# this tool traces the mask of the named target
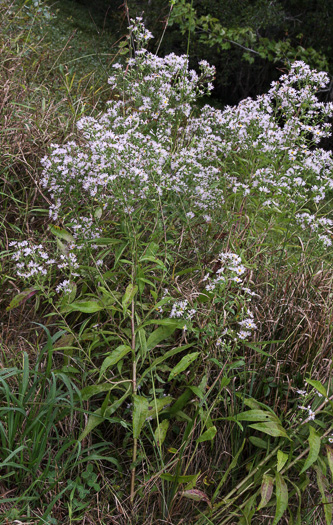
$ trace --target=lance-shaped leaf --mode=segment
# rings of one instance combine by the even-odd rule
[[[148,351],[154,348],[161,342],[171,336],[176,329],[176,326],[162,326],[158,328],[157,328],[149,337],[147,341],[147,349]]]
[[[5,310],[9,311],[25,303],[26,301],[37,293],[37,289],[32,288],[28,288],[30,289],[25,290],[14,297],[11,301],[9,305]]]
[[[270,501],[273,491],[274,483],[274,479],[270,476],[266,474],[264,474],[261,486],[261,500],[257,510],[259,510],[265,506]]]
[[[169,381],[188,368],[193,361],[198,357],[199,353],[200,352],[196,352],[185,355],[181,360],[171,371],[168,379]]]
[[[327,397],[327,391],[320,381],[316,380],[308,379],[306,379],[306,382],[310,385],[314,387],[322,396]]]
[[[83,401],[89,400],[91,397],[99,394],[104,392],[108,392],[118,387],[117,386],[117,385],[110,383],[105,383],[96,384],[85,387],[80,391],[80,399]],[[122,386],[124,385],[122,382]]]
[[[148,412],[149,400],[141,396],[133,395],[133,435],[134,439],[139,438],[140,433],[143,426],[145,422],[148,417]]]
[[[213,440],[217,432],[217,430],[215,426],[212,426],[207,430],[197,439],[197,443],[205,442],[206,441]]]
[[[175,483],[180,484],[186,483],[187,488],[189,483],[191,483],[196,482],[198,478],[198,474],[190,475],[179,475],[175,474],[173,475],[169,473],[162,473],[160,476],[161,479]],[[177,449],[172,449],[176,451],[177,453]]]
[[[288,459],[288,455],[283,452],[284,451],[278,450],[277,455],[277,471],[280,472],[284,466]]]
[[[306,460],[300,473],[301,474],[305,472],[317,459],[319,454],[320,449],[321,441],[320,437],[312,426],[310,426],[310,431],[308,439],[310,449]]]
[[[157,416],[162,410],[170,405],[173,399],[170,395],[162,398],[156,398],[150,401],[148,405],[148,417],[154,418],[158,417]]]
[[[193,346],[196,343],[191,343],[189,344],[175,348],[169,351],[155,359],[151,365],[142,372],[140,380],[138,382],[139,385],[142,384],[143,380],[145,376],[150,374],[152,370],[153,370],[160,364],[165,361],[170,357],[174,356],[178,353],[182,352]]]
[[[109,368],[117,363],[130,352],[131,352],[131,347],[127,345],[121,345],[118,347],[105,358],[101,366],[100,374],[99,379],[100,380],[102,376],[108,368]]]
[[[274,437],[280,437],[278,436],[286,437],[289,439],[287,434],[283,427],[279,424],[273,421],[269,421],[269,422],[258,423],[256,424],[250,425],[250,427],[261,432],[263,432]]]
[[[276,511],[274,519],[272,525],[276,525],[279,522],[288,506],[288,489],[286,483],[284,479],[278,471],[275,478],[276,486]]]
[[[78,311],[84,313],[95,313],[104,309],[105,308],[103,304],[98,300],[92,300],[94,299],[90,300],[83,300],[77,301],[72,303],[66,307],[66,311],[69,312]]]
[[[333,480],[333,448],[328,445],[325,446],[326,450],[327,458],[329,467],[331,472],[332,482]]]
[[[142,324],[141,327],[144,327],[151,324],[163,326],[172,326],[172,327],[181,329],[182,328],[184,324],[184,320],[171,318],[166,318],[168,319],[156,319],[147,321]],[[158,304],[159,304],[163,303],[162,302],[161,300]],[[164,301],[168,303],[168,300]]]
[[[155,431],[154,435],[157,446],[161,446],[165,440],[167,431],[169,427],[169,421],[166,419],[161,422],[160,422]]]
[[[144,396],[133,395],[133,437],[138,438],[146,420],[147,419],[154,418],[162,411],[165,406],[170,404],[173,398],[169,396],[158,399],[149,400],[149,399],[142,397]]]
[[[63,229],[56,225],[49,225],[49,230],[50,228],[51,233],[53,233],[57,238],[62,239],[66,241],[71,243],[75,243],[75,240],[73,236],[67,231]]]
[[[95,428],[102,423],[102,422],[116,411],[130,394],[130,389],[128,389],[124,395],[119,399],[116,400],[108,407],[99,408],[99,409],[89,416],[88,421],[85,428],[77,440],[81,441]]]
[[[203,491],[196,489],[189,489],[191,490],[186,490],[181,493],[182,496],[188,499],[189,499],[200,502],[201,501],[205,502],[210,507],[211,507],[211,503],[208,497]]]
[[[238,414],[235,416],[235,420],[242,421],[275,421],[280,424],[280,421],[278,417],[273,413],[259,409],[252,409],[254,410],[249,410],[242,413]]]
[[[332,525],[332,517],[333,501],[332,497],[329,492],[329,484],[327,479],[322,471],[319,466],[315,466],[314,468],[316,472],[317,478],[317,482],[318,486],[321,496],[321,501],[323,505],[324,512],[326,523],[326,525]]]
[[[125,314],[126,311],[128,307],[132,301],[135,296],[137,292],[138,288],[137,286],[133,286],[133,284],[129,284],[126,289],[125,293],[122,299],[123,313]]]

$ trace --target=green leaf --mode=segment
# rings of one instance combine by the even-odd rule
[[[28,288],[30,289],[25,290],[14,297],[11,301],[9,305],[5,310],[9,311],[23,304],[30,298],[37,293],[37,289],[33,288]]]
[[[272,409],[264,404],[259,402],[252,398],[245,398],[244,399],[243,394],[237,394],[239,393],[235,394],[242,399],[243,403],[247,406],[252,409],[263,409],[266,411],[270,412],[276,419],[277,417]]]
[[[196,489],[189,489],[191,490],[186,490],[181,493],[182,496],[188,499],[190,499],[196,501],[204,501],[210,507],[211,507],[211,503],[208,497],[203,491]]]
[[[146,261],[155,263],[161,268],[166,271],[167,271],[167,269],[164,264],[161,260],[153,256],[148,256],[146,255],[141,258],[139,262],[144,262]]]
[[[99,245],[107,245],[105,246],[111,245],[115,245],[121,243],[122,241],[118,239],[108,238],[98,237],[100,238],[89,239],[87,239],[86,238],[85,243]]]
[[[264,405],[256,401],[255,399],[251,398],[244,398],[243,401],[245,405],[252,409],[260,409],[263,407],[267,408]],[[241,397],[241,396],[242,395],[238,396]]]
[[[107,418],[117,410],[129,395],[131,389],[129,388],[121,398],[116,400],[108,407],[104,411],[103,417],[102,415],[102,408],[100,408],[93,413],[89,417],[85,428],[77,440],[81,441],[95,428],[103,422]]]
[[[173,416],[179,413],[187,404],[189,400],[190,400],[192,396],[192,392],[190,389],[186,388],[186,390],[179,396],[175,402],[171,407],[169,411],[172,417]]]
[[[204,399],[205,396],[204,395],[202,391],[199,387],[193,386],[188,386],[188,390],[189,389],[200,399]]]
[[[147,341],[147,351],[151,350],[157,346],[160,342],[166,339],[172,335],[176,328],[175,326],[162,326],[158,328],[149,336],[149,337]]]
[[[23,351],[23,371],[22,380],[20,384],[19,392],[22,398],[24,397],[29,383],[29,358],[27,353]]]
[[[170,405],[173,400],[173,396],[165,396],[167,397],[157,398],[153,399],[149,404],[148,408],[149,416],[153,417],[153,418],[157,417],[157,414],[161,412],[167,405]]]
[[[268,353],[263,350],[256,345],[255,344],[244,341],[242,341],[242,344],[245,346],[250,348],[254,350],[262,355],[266,356],[267,357],[271,357],[271,354]]]
[[[81,301],[77,301],[72,303],[67,307],[67,311],[73,312],[74,311],[78,311],[84,313],[95,313],[104,309],[104,305],[102,305],[100,301],[96,300],[83,300]]]
[[[277,471],[280,472],[286,463],[288,459],[288,455],[283,452],[284,451],[278,450],[277,455]]]
[[[127,345],[121,345],[118,347],[105,358],[101,366],[99,378],[99,381],[107,369],[114,365],[130,352],[131,352],[131,347]]]
[[[147,418],[155,418],[160,411],[167,405],[170,404],[173,398],[170,396],[163,398],[150,400],[142,396],[134,395],[133,398],[133,437],[138,438]]]
[[[217,432],[217,429],[214,425],[207,430],[197,439],[197,443],[201,443],[206,441],[213,440]]]
[[[174,327],[175,329],[177,328],[182,329],[184,324],[184,320],[175,319],[171,318],[167,318],[169,319],[161,319],[151,320],[144,323],[140,326],[140,328],[153,324],[157,325]],[[161,304],[161,301],[160,303],[157,304]]]
[[[288,489],[286,483],[284,479],[278,471],[275,478],[276,484],[276,511],[274,519],[272,525],[276,525],[279,522],[288,506]]]
[[[179,484],[182,483],[189,483],[198,478],[198,474],[190,475],[173,475],[168,473],[164,473],[160,476],[162,480],[168,481]]]
[[[247,440],[244,439],[241,445],[236,454],[233,458],[230,464],[224,473],[213,495],[212,500],[214,502],[216,498],[219,494],[221,488],[227,479],[231,470],[232,470],[236,467],[238,463],[238,459],[242,452],[245,444]]]
[[[138,286],[133,286],[133,284],[129,284],[126,289],[125,293],[122,299],[123,312],[125,313],[128,307],[132,301],[136,294],[138,290]]]
[[[321,501],[323,506],[326,523],[326,525],[332,525],[332,516],[333,502],[332,497],[330,494],[328,481],[319,466],[315,466],[314,468],[316,472],[317,478],[317,482],[318,486],[321,496]]]
[[[250,410],[242,413],[235,416],[235,419],[239,421],[275,421],[279,423],[280,423],[280,421],[276,415],[271,413],[271,412],[260,410],[262,409],[253,409],[255,410]]]
[[[163,355],[160,356],[154,360],[150,367],[145,370],[144,371],[141,375],[141,377],[138,383],[140,385],[143,381],[144,377],[157,367],[160,364],[164,361],[173,356],[193,346],[194,346],[195,342],[190,344],[184,345],[170,350]]]
[[[169,427],[169,421],[166,419],[161,422],[158,425],[155,431],[154,435],[156,443],[157,446],[161,446],[165,440],[167,431]]]
[[[332,482],[333,480],[333,448],[328,445],[325,446],[326,451],[328,464],[331,472]]]
[[[312,380],[308,378],[307,380],[306,378],[306,383],[307,383],[315,388],[320,394],[326,398],[327,396],[327,391],[325,387],[323,386],[321,382],[316,380]]]
[[[140,354],[143,361],[145,360],[147,352],[147,345],[146,334],[145,330],[141,328],[141,329],[138,330],[138,338],[140,346]]]
[[[84,388],[80,391],[80,396],[82,400],[82,401],[86,401],[90,399],[92,396],[105,392],[112,390],[112,389],[117,387],[118,386],[111,383],[100,383],[102,384],[95,385],[91,385]]]
[[[62,239],[70,243],[75,243],[75,239],[74,238],[70,233],[63,229],[58,226],[49,224],[49,228],[50,230],[57,238]]]
[[[196,352],[185,355],[181,360],[171,371],[168,379],[169,381],[188,368],[193,361],[195,361],[199,354],[199,352]]]
[[[264,474],[261,486],[261,500],[257,510],[259,510],[265,506],[266,506],[269,501],[270,501],[273,491],[274,483],[274,479],[270,476],[266,474]]]
[[[143,426],[145,422],[148,417],[148,412],[149,400],[141,396],[133,395],[133,438],[135,439],[139,438],[140,433]]]
[[[297,510],[295,518],[294,525],[301,525],[301,518],[302,498],[302,494],[300,489],[298,485],[289,479],[289,481],[292,485],[294,488],[298,498],[298,503]],[[302,485],[302,489],[304,492],[304,485]],[[310,480],[307,481],[310,482]]]
[[[261,448],[267,450],[268,444],[267,442],[262,439],[259,438],[254,436],[250,436],[249,439],[250,442],[255,446],[259,448]]]
[[[271,422],[257,423],[259,424],[248,425],[252,428],[261,432],[263,432],[274,437],[278,437],[280,436],[289,438],[286,432],[281,425],[273,421],[269,421]]]
[[[100,219],[102,215],[103,211],[102,207],[97,207],[94,212],[94,216],[96,219]]]
[[[310,426],[310,431],[308,439],[309,444],[310,448],[308,456],[306,460],[300,473],[301,474],[305,472],[317,459],[320,451],[321,441],[320,437],[312,426]]]

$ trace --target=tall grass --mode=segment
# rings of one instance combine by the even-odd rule
[[[3,169],[3,253],[6,319],[2,348],[3,358],[1,424],[3,482],[6,496],[3,515],[10,519],[34,519],[42,523],[186,523],[280,523],[331,523],[333,506],[329,480],[333,476],[331,354],[332,307],[331,236],[332,156],[321,148],[320,140],[329,135],[332,105],[319,103],[315,94],[328,80],[299,61],[265,95],[221,111],[208,106],[197,110],[196,99],[211,92],[214,69],[203,60],[199,73],[188,70],[188,58],[171,55],[161,59],[146,49],[151,34],[137,18],[130,27],[129,59],[113,63],[109,77],[110,102],[101,113],[96,104],[83,111],[86,93],[76,100],[57,101],[52,85],[55,66],[36,71],[26,90],[20,88],[25,62],[33,47],[13,49],[11,32],[0,74],[8,75],[8,63],[15,62],[6,97]],[[32,32],[37,55],[43,52],[43,38]],[[23,16],[22,11],[5,6],[6,19]],[[39,92],[55,105],[32,105]],[[23,114],[12,110],[19,99]],[[22,327],[24,337],[18,337],[18,327]]]

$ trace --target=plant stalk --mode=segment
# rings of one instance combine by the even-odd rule
[[[131,338],[132,360],[132,393],[133,397],[136,394],[137,390],[136,363],[135,348],[135,323],[134,316],[135,312],[134,299],[133,297],[131,308]],[[135,485],[135,481],[136,469],[135,464],[137,456],[137,438],[134,438],[133,447],[132,463],[133,465],[131,472],[130,500],[132,506],[134,501]]]

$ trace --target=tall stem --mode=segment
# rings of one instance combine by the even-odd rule
[[[132,299],[131,318],[131,335],[132,335],[131,339],[132,359],[132,394],[135,395],[137,391],[136,365],[135,346],[135,320],[134,315],[135,313],[134,298]],[[132,505],[134,501],[134,497],[135,479],[136,469],[135,464],[137,456],[137,438],[134,438],[133,449],[133,454],[132,459],[133,467],[131,473],[130,501]]]

